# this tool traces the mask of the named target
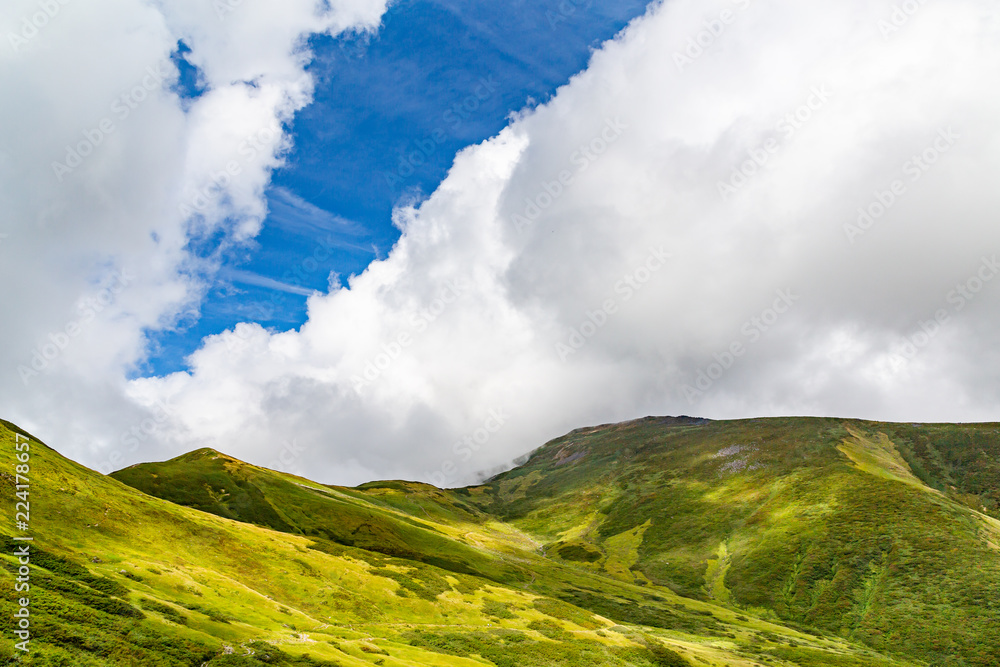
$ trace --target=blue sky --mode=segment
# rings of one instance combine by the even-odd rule
[[[644,0],[559,0],[487,2],[405,0],[392,5],[377,35],[313,38],[311,44],[315,57],[309,68],[317,83],[314,103],[296,115],[292,128],[295,144],[285,167],[275,174],[268,196],[270,214],[254,244],[226,253],[223,268],[197,313],[187,315],[175,330],[154,335],[153,355],[137,375],[160,375],[185,368],[185,359],[206,337],[246,320],[279,330],[296,328],[306,320],[306,295],[312,290],[327,291],[330,272],[345,278],[362,271],[372,259],[385,257],[400,233],[391,223],[391,211],[398,202],[429,195],[445,176],[458,150],[493,136],[505,126],[510,113],[544,101],[586,65],[592,51],[646,9]],[[189,94],[198,91],[190,68],[183,67],[181,84]]]
[[[21,91],[0,102],[0,268],[2,308],[12,319],[0,334],[1,401],[9,418],[87,464],[106,471],[207,446],[271,467],[292,438],[310,476],[333,484],[399,478],[465,483],[578,426],[668,413],[718,418],[809,414],[905,421],[994,421],[1000,398],[1000,291],[998,287],[1000,136],[1000,10],[981,0],[929,3],[889,32],[895,0],[802,3],[797,0],[682,0],[578,4],[570,0],[492,3],[398,2],[350,0],[220,3],[95,0],[67,8],[29,39],[0,49],[0,89]],[[5,0],[0,26],[14,31],[37,12],[37,0]],[[454,448],[503,413],[504,425],[467,461]],[[152,75],[172,53],[181,79]],[[403,233],[391,221],[401,202],[421,202],[400,221]],[[933,167],[911,181],[914,156]],[[128,434],[153,423],[140,448]],[[344,284],[353,273],[351,290],[329,289],[330,274]],[[800,124],[790,137],[780,125],[791,115]],[[741,184],[733,196],[720,197],[724,184]],[[161,329],[189,306],[172,333]],[[113,109],[130,99],[127,118]],[[253,135],[251,158],[240,148]]]

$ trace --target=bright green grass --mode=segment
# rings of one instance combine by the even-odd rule
[[[132,468],[115,476],[169,499],[156,498],[69,461],[38,442],[32,441],[33,525],[37,538],[32,595],[37,633],[31,665],[383,665],[387,666],[752,665],[830,664],[903,666],[923,664],[908,625],[888,626],[895,644],[873,640],[871,618],[894,624],[906,616],[885,593],[913,596],[914,582],[898,581],[890,560],[868,561],[858,600],[834,619],[854,619],[860,604],[867,612],[843,637],[812,606],[802,611],[797,579],[763,591],[769,566],[780,572],[784,561],[774,556],[791,538],[824,544],[842,537],[816,529],[815,520],[837,517],[864,475],[836,450],[834,439],[810,445],[821,464],[817,473],[775,474],[748,482],[719,475],[712,454],[732,443],[722,431],[705,440],[704,429],[647,424],[645,433],[627,424],[583,433],[589,455],[570,465],[547,467],[543,448],[522,471],[514,471],[488,487],[451,491],[405,482],[383,482],[352,489],[335,488],[250,466],[206,449],[167,463]],[[937,495],[874,476],[893,488],[878,496],[933,505],[913,521],[943,521],[960,538],[985,519]],[[721,576],[734,607],[707,602],[705,572],[724,539],[729,546],[730,568]],[[13,427],[0,423],[0,472],[13,467]],[[599,560],[572,560],[545,546],[561,541],[598,552]],[[957,623],[968,607],[941,597],[951,606],[926,610],[929,618]],[[13,609],[12,578],[6,577],[0,597],[0,617],[7,629]],[[938,632],[968,664],[979,664],[958,635]],[[12,525],[13,483],[3,476],[5,525]],[[792,559],[801,574],[811,571],[801,548]],[[825,483],[835,481],[847,495],[831,499]],[[10,644],[0,645],[0,664],[11,664]],[[969,637],[984,626],[963,615]],[[966,563],[966,542],[948,562]],[[767,609],[770,621],[747,610],[751,605]],[[740,517],[726,516],[726,505],[740,507]],[[983,538],[979,543],[995,560],[997,552]],[[777,622],[779,616],[801,626],[797,630]],[[833,424],[830,438],[849,437]],[[4,554],[0,563],[10,571],[14,559]],[[964,589],[976,596],[976,582],[969,580]],[[673,456],[668,467],[651,461]],[[704,526],[693,531],[698,510]],[[901,648],[918,658],[899,657]]]
[[[584,526],[591,547],[613,557],[622,534],[648,524],[633,568],[653,582],[693,599],[710,599],[865,644],[885,652],[903,652],[935,664],[1000,665],[1000,559],[995,524],[983,515],[993,491],[983,484],[993,468],[978,473],[968,459],[980,461],[1000,443],[995,424],[923,427],[821,419],[773,419],[672,426],[649,419],[621,425],[576,431],[539,449],[525,466],[498,477],[474,497],[483,509],[499,515],[544,543],[555,544],[561,535]],[[558,453],[568,446],[587,454],[570,465],[560,465]],[[943,451],[938,468],[918,452]],[[948,471],[950,484],[945,485],[928,470]],[[964,459],[957,443],[967,443],[970,450]],[[596,525],[592,513],[595,506],[603,513]],[[719,544],[727,545],[726,559],[720,558]]]

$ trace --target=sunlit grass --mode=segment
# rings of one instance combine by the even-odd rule
[[[559,440],[536,453],[528,464],[483,487],[450,491],[408,482],[381,482],[353,489],[335,488],[244,464],[209,449],[170,462],[137,466],[116,476],[160,499],[83,468],[35,442],[32,452],[36,547],[54,556],[36,563],[37,649],[32,664],[41,665],[492,665],[906,665],[935,664],[996,665],[1000,525],[948,493],[969,495],[973,486],[953,467],[950,492],[918,454],[919,430],[898,434],[891,425],[789,419],[669,426],[649,420],[571,434],[583,457],[558,465]],[[13,432],[0,425],[4,469],[13,465]],[[14,590],[6,578],[0,613],[10,618]],[[11,481],[3,477],[8,513],[13,506]],[[0,649],[0,663],[11,658],[10,646]],[[5,554],[0,560],[10,570],[15,561]]]

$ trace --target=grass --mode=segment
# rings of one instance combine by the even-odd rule
[[[706,586],[709,597],[725,605],[729,605],[731,601],[731,593],[725,585],[725,577],[730,565],[730,557],[725,542],[721,542],[714,558],[709,558],[705,576]]]
[[[642,420],[632,423],[577,431],[538,450],[526,465],[480,487],[449,491],[411,482],[379,482],[348,490],[262,469],[207,449],[102,477],[32,439],[33,523],[37,541],[32,573],[37,665],[407,665],[638,665],[996,665],[1000,525],[962,500],[974,487],[956,463],[948,469],[954,488],[929,492],[923,477],[945,468],[919,468],[917,427],[903,443],[889,426],[829,420],[760,420],[732,423]],[[12,468],[14,426],[0,423],[1,471]],[[14,595],[11,578],[4,578],[0,617],[11,618]],[[839,449],[847,441],[871,458],[864,469]],[[13,482],[2,476],[7,512],[13,511]],[[0,647],[0,664],[14,664],[10,646]],[[8,547],[0,565],[16,567]]]
[[[998,447],[997,425],[915,426],[819,419],[772,419],[671,426],[649,419],[570,433],[538,450],[525,466],[500,476],[473,496],[484,510],[497,514],[545,544],[557,544],[560,537],[575,530],[613,564],[621,551],[621,542],[639,528],[645,531],[630,571],[688,598],[713,601],[888,652],[899,652],[933,664],[1000,665],[1000,575],[995,524],[984,514],[991,492],[972,463]],[[559,453],[567,447],[587,454],[571,465],[559,465]],[[661,621],[641,612],[639,622],[655,626]],[[596,523],[590,512],[596,506],[602,515]],[[929,451],[941,454],[936,465]]]

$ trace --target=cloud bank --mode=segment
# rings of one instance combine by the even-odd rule
[[[120,288],[63,353],[25,387],[16,376],[2,391],[15,416],[90,464],[107,468],[208,445],[257,463],[343,484],[396,476],[458,486],[574,427],[653,414],[695,414],[714,418],[807,414],[915,421],[997,419],[1000,367],[995,341],[1000,301],[1000,190],[1000,91],[1000,7],[996,1],[795,3],[790,0],[674,1],[657,5],[593,55],[590,65],[545,105],[518,115],[498,137],[460,152],[447,178],[428,200],[395,212],[402,237],[389,255],[329,293],[310,296],[308,322],[296,331],[268,331],[250,322],[205,340],[185,373],[128,381],[124,373],[144,355],[144,333],[198,300],[185,244],[222,227],[234,242],[256,235],[265,213],[264,189],[287,141],[279,125],[309,100],[311,89],[297,45],[305,33],[375,25],[382,7],[374,2],[319,19],[303,2],[299,18],[246,14],[235,33],[210,31],[208,10],[132,7],[132,15],[78,16],[137,51],[126,68],[115,43],[94,50],[107,66],[70,61],[59,76],[29,85],[28,62],[5,68],[4,83],[27,91],[12,110],[22,130],[5,136],[2,200],[16,225],[3,242],[5,284],[24,285],[5,308],[26,323],[11,334],[3,356],[12,370],[74,309],[72,285],[91,280],[91,293]],[[185,111],[176,96],[162,90],[106,137],[107,144],[59,183],[49,164],[108,112],[108,105],[170,51],[183,38],[211,90]],[[30,45],[31,66],[52,67],[59,19],[78,9],[68,5]],[[187,203],[195,213],[187,224],[173,212]]]

